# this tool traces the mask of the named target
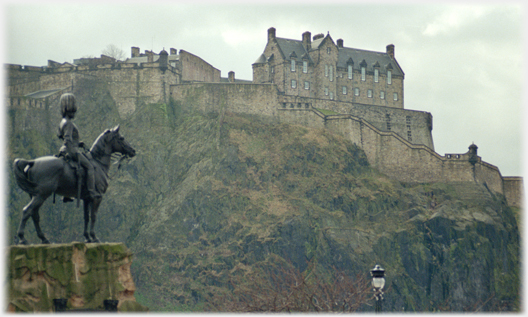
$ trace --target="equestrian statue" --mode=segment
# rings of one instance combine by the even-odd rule
[[[80,141],[80,136],[78,128],[73,122],[77,109],[74,94],[68,93],[62,95],[60,99],[60,109],[63,118],[59,127],[58,137],[64,141],[58,155],[40,157],[33,160],[15,159],[13,165],[14,174],[19,187],[30,195],[31,201],[23,208],[22,217],[15,240],[19,244],[27,244],[24,234],[25,225],[28,218],[32,218],[37,235],[45,245],[50,243],[42,231],[39,224],[39,209],[46,199],[53,194],[63,196],[63,202],[73,201],[72,197],[77,198],[77,204],[79,207],[79,200],[83,200],[84,218],[84,235],[86,242],[93,243],[100,242],[95,233],[94,228],[98,209],[102,200],[102,195],[106,192],[108,185],[108,174],[111,164],[112,153],[118,153],[122,155],[121,160],[135,156],[135,151],[132,147],[119,133],[119,126],[106,130],[96,139],[88,152],[79,151],[84,148],[84,143]],[[87,230],[90,221],[90,231]]]

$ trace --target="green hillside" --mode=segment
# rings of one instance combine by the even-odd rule
[[[231,113],[199,113],[192,111],[194,105],[177,103],[140,105],[127,120],[120,119],[115,104],[103,87],[93,84],[73,92],[81,102],[76,122],[88,146],[103,129],[121,124],[121,134],[137,149],[137,156],[120,168],[112,167],[110,186],[101,206],[96,227],[99,239],[108,242],[124,242],[134,255],[132,270],[137,289],[136,299],[153,311],[204,311],[221,309],[217,300],[237,291],[229,282],[236,280],[249,285],[265,269],[290,267],[326,279],[336,271],[370,280],[369,271],[378,263],[386,269],[384,311],[482,311],[519,310],[520,276],[519,230],[513,209],[507,206],[503,196],[491,194],[484,186],[471,183],[410,185],[391,180],[370,167],[363,151],[346,139],[323,130],[296,125],[278,124],[262,118]],[[55,204],[49,199],[40,210],[42,227],[51,242],[83,241],[82,211],[72,203],[64,204],[58,196]],[[57,153],[60,144],[53,131],[40,131],[13,126],[8,128],[8,167],[15,157],[30,158]],[[23,206],[29,201],[27,195],[18,188],[9,172],[9,195],[7,213],[8,241],[12,244]],[[39,243],[32,224],[28,222],[26,237],[31,243]],[[32,111],[12,110],[8,116],[30,116]],[[53,130],[60,120],[58,112],[50,117]],[[374,311],[370,300],[358,310]]]

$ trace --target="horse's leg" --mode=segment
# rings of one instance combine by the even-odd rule
[[[28,244],[24,237],[25,224],[29,217],[33,215],[35,208],[38,212],[38,209],[43,203],[47,197],[36,196],[32,196],[32,197],[29,203],[23,208],[23,212],[21,221],[17,232],[18,240],[19,238],[18,244]]]
[[[90,213],[90,207],[94,206],[93,205],[91,200],[89,199],[85,199],[84,201],[83,199],[84,217],[84,232],[83,234],[85,238],[85,243],[91,243],[92,241],[88,232],[88,228]]]
[[[49,240],[46,238],[41,229],[39,223],[40,220],[39,211],[40,206],[35,206],[35,207],[32,214],[32,218],[37,234],[37,235],[41,240],[43,245],[44,244],[50,244]]]
[[[91,216],[91,222],[90,235],[92,239],[92,242],[96,243],[100,243],[100,240],[96,237],[94,228],[95,226],[96,217],[99,206],[102,200],[101,198],[97,198],[92,201]]]

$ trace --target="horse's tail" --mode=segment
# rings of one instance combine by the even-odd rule
[[[32,196],[37,194],[37,189],[36,191],[37,184],[28,178],[28,173],[29,169],[33,166],[34,162],[22,159],[15,159],[13,165],[13,169],[16,181],[20,188]]]

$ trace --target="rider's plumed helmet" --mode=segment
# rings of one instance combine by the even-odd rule
[[[74,95],[71,93],[66,93],[61,96],[60,101],[60,110],[63,117],[64,117],[66,113],[75,113],[77,110],[77,108]]]

